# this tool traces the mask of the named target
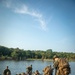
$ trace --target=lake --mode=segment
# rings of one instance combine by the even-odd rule
[[[37,69],[40,73],[44,73],[42,72],[43,68],[44,68],[49,65],[53,65],[53,63],[49,61],[45,61],[37,60],[31,60],[21,61],[7,60],[3,60],[5,61],[0,61],[0,74],[2,75],[3,71],[6,67],[7,66],[9,66],[10,71],[11,69],[11,74],[14,75],[17,73],[26,72],[26,67],[27,67],[32,64],[33,70],[34,73]],[[71,67],[71,74],[69,75],[75,75],[75,62],[69,62]]]

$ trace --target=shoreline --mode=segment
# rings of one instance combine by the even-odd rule
[[[10,59],[0,59],[0,61],[9,60],[20,61],[37,61],[35,60],[42,61],[48,61],[52,62],[54,60],[52,59],[35,59],[31,58],[33,59],[29,58],[28,59],[22,60]],[[67,61],[72,62],[72,61],[75,62],[75,59],[70,59]]]
[[[44,60],[40,59],[25,59],[28,60],[35,60],[46,61],[54,61],[51,59],[42,59]]]

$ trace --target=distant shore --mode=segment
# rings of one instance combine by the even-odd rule
[[[0,61],[5,60],[10,60],[21,61],[25,61],[25,60],[29,61],[33,61],[37,60],[42,61],[48,61],[52,62],[54,60],[52,59],[38,59],[30,58],[22,60],[20,60],[12,59],[11,57],[3,58],[0,57]],[[70,61],[75,61],[75,59],[70,59],[67,61],[72,62]]]
[[[51,59],[25,59],[28,60],[37,60],[48,61],[54,61]]]
[[[51,59],[39,59],[30,58],[26,59],[23,60],[29,60],[27,61],[34,60],[32,61],[36,60],[45,61],[54,61]],[[2,58],[0,56],[0,60],[17,60],[12,58],[10,58],[12,57]]]

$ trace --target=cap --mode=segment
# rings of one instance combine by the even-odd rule
[[[53,57],[54,60],[54,58],[58,58],[57,54],[56,56],[55,54]]]

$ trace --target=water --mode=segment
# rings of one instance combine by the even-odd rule
[[[26,67],[27,67],[32,64],[33,70],[34,73],[37,69],[40,73],[43,73],[42,69],[43,71],[43,67],[44,68],[49,65],[53,65],[53,63],[48,61],[34,60],[36,61],[17,61],[9,60],[11,61],[7,60],[3,60],[5,61],[0,61],[0,74],[2,74],[4,69],[7,67],[5,66],[9,66],[10,71],[11,69],[11,74],[14,75],[17,73],[26,72]],[[72,71],[70,75],[75,75],[75,62],[70,62],[71,69]]]

